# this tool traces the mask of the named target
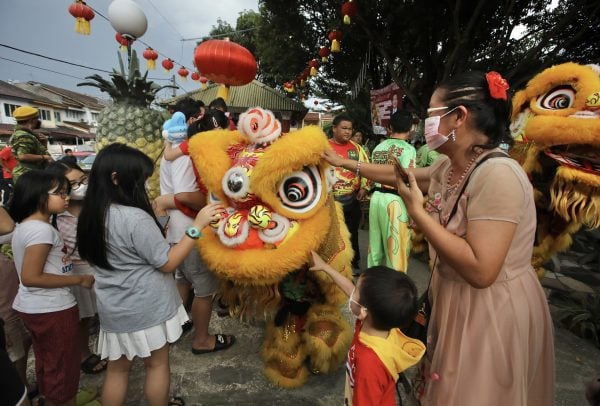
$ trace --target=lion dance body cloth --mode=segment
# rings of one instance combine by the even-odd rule
[[[533,263],[539,275],[543,274],[542,264],[556,253],[566,250],[572,243],[571,235],[584,226],[591,228],[600,228],[600,67],[596,65],[581,65],[574,63],[566,63],[548,68],[531,79],[524,90],[517,92],[513,99],[513,113],[511,131],[516,142],[511,154],[520,162],[534,185],[538,220],[537,242],[534,250]]]
[[[303,385],[310,373],[328,373],[342,364],[352,337],[351,327],[340,313],[340,306],[347,298],[325,273],[309,271],[312,250],[316,251],[333,267],[349,277],[351,273],[350,263],[353,255],[341,208],[334,200],[330,191],[335,178],[331,167],[321,159],[321,154],[329,148],[326,136],[319,127],[311,126],[281,135],[281,126],[272,113],[257,107],[250,109],[240,116],[237,131],[217,130],[200,134],[190,139],[190,154],[207,191],[208,201],[222,203],[226,208],[226,215],[203,231],[204,237],[198,240],[200,251],[207,264],[223,281],[223,300],[232,314],[245,320],[267,320],[267,326],[262,351],[266,376],[279,386],[291,388]]]

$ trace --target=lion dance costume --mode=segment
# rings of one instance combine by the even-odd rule
[[[513,99],[513,113],[511,129],[516,144],[511,154],[519,160],[530,178],[535,190],[538,221],[537,239],[533,257],[533,264],[539,275],[543,275],[542,264],[558,252],[566,250],[572,243],[571,235],[579,230],[582,225],[592,228],[600,227],[600,67],[596,66],[566,63],[546,69],[531,79],[524,90],[517,92]]]
[[[206,187],[208,200],[226,206],[226,215],[207,229],[198,243],[202,255],[207,264],[224,282],[222,301],[228,305],[231,313],[245,320],[268,320],[262,351],[266,376],[279,386],[291,388],[303,385],[310,373],[329,373],[342,363],[352,336],[351,327],[341,314],[340,306],[347,298],[325,273],[309,271],[312,250],[316,251],[333,267],[349,278],[352,251],[341,208],[334,200],[330,191],[335,178],[332,167],[321,159],[321,154],[329,148],[327,139],[319,127],[311,126],[281,136],[281,125],[270,111],[253,107],[239,117],[238,131],[217,130],[200,134],[190,139],[190,154]]]

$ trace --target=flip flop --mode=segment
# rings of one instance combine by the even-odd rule
[[[81,369],[84,373],[89,374],[97,374],[103,372],[107,367],[107,360],[102,360],[97,354],[92,354],[86,358],[81,364]],[[95,369],[100,365],[101,366],[99,369]]]
[[[185,402],[182,397],[176,396],[170,399],[168,403],[168,406],[185,406]]]
[[[191,352],[196,355],[209,353],[227,349],[233,345],[235,341],[235,336],[231,335],[215,334],[215,344],[213,349],[196,349],[192,347]]]

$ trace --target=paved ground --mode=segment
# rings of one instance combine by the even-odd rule
[[[219,318],[214,314],[211,323],[211,332],[235,333],[238,342],[227,351],[206,355],[193,355],[190,351],[190,335],[186,336],[171,348],[172,382],[172,392],[184,397],[188,405],[343,405],[344,372],[342,368],[330,375],[312,376],[304,387],[294,390],[284,390],[273,386],[262,374],[262,364],[259,354],[263,331],[260,325],[251,325],[227,318]],[[555,331],[557,369],[556,373],[557,379],[556,406],[581,406],[586,404],[583,392],[583,384],[595,377],[600,377],[600,349],[559,327]],[[145,404],[143,400],[143,365],[136,361],[130,379],[128,406]],[[428,274],[425,264],[412,258],[408,272],[422,291],[428,283]],[[102,376],[87,376],[82,377],[82,386],[101,386]],[[361,229],[361,251],[367,248],[367,232]],[[33,375],[33,364],[30,371]],[[367,256],[363,256],[364,263]]]

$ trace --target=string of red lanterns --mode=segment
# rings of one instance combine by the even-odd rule
[[[336,28],[329,32],[327,38],[330,43],[329,46],[320,46],[317,53],[321,60],[321,63],[326,63],[331,54],[341,52],[341,41],[344,35],[340,29]],[[308,67],[292,81],[284,82],[283,86],[283,90],[288,93],[293,93],[297,90],[297,86],[304,87],[305,83],[309,76],[316,76],[318,72],[319,63],[317,59],[311,59],[308,63]],[[358,13],[358,6],[356,1],[352,0],[347,0],[341,6],[340,11],[342,16],[342,20],[345,25],[349,25],[351,22],[351,18],[354,18]],[[303,100],[305,94],[300,94],[300,98]]]

